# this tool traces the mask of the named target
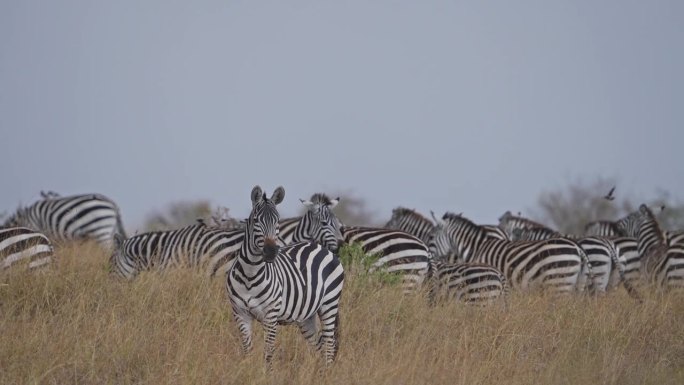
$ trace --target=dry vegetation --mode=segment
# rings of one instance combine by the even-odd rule
[[[341,350],[336,364],[325,370],[321,358],[309,348],[295,326],[280,328],[273,373],[264,373],[260,326],[254,353],[246,358],[239,355],[239,340],[220,279],[209,282],[200,272],[185,270],[143,274],[133,282],[123,282],[110,277],[105,266],[106,256],[94,246],[85,246],[59,250],[61,262],[40,274],[29,274],[13,269],[0,275],[0,382],[4,384],[123,384],[312,383],[351,384],[476,384],[481,383],[684,384],[684,294],[674,293],[663,296],[650,295],[642,305],[637,305],[622,291],[598,299],[578,298],[552,299],[537,295],[512,295],[508,313],[500,306],[474,308],[455,303],[430,309],[421,297],[403,297],[397,287],[385,286],[349,271],[343,301]]]

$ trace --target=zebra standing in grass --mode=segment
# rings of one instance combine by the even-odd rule
[[[616,283],[616,272],[620,283],[624,282],[626,288],[630,294],[637,295],[626,278],[624,260],[621,264],[619,253],[619,248],[615,241],[607,237],[578,237],[559,233],[537,222],[521,216],[514,216],[508,211],[500,217],[499,226],[509,234],[512,240],[536,241],[560,237],[573,239],[583,248],[591,265],[592,277],[588,279],[586,273],[580,277],[580,288],[589,287],[590,291],[604,293],[610,286],[610,282]]]
[[[32,269],[44,266],[50,263],[53,258],[53,247],[49,239],[42,233],[23,227],[9,227],[7,228],[0,228],[0,264],[3,269],[9,268],[12,265],[22,260],[28,260],[28,269]]]
[[[301,242],[280,248],[277,243],[279,228],[279,216],[276,206],[284,199],[284,188],[278,187],[269,200],[258,185],[251,191],[252,210],[247,222],[243,244],[236,260],[227,276],[226,289],[232,306],[234,317],[242,336],[242,346],[244,353],[252,349],[252,320],[257,319],[265,328],[265,359],[269,367],[273,356],[277,324],[296,323],[307,340],[320,349],[325,348],[326,363],[331,363],[335,358],[338,349],[339,335],[339,313],[338,308],[344,280],[344,271],[339,259],[331,252],[317,243]],[[322,331],[319,336],[317,317],[322,325]]]
[[[214,227],[210,227],[203,223],[200,223],[175,230],[150,232],[137,235],[126,239],[116,234],[114,241],[114,245],[110,261],[113,271],[123,278],[132,279],[141,271],[156,269],[160,270],[172,266],[204,266],[209,277],[225,274],[232,264],[234,256],[241,247],[244,236],[244,230],[225,230]]]
[[[379,258],[370,267],[369,271],[381,270],[402,275],[402,285],[405,293],[415,292],[421,287],[428,273],[431,258],[426,244],[414,236],[402,231],[378,228],[360,227],[342,227],[341,230],[344,243],[349,244],[359,243],[365,253]]]
[[[443,216],[443,225],[435,231],[429,245],[431,253],[436,256],[448,254],[453,248],[467,262],[487,263],[501,270],[512,286],[525,291],[539,286],[559,293],[567,293],[575,290],[584,264],[589,267],[586,254],[576,242],[565,238],[555,238],[543,241],[525,242],[514,242],[490,237],[484,228],[459,215],[447,213]]]
[[[90,194],[61,197],[54,193],[44,193],[42,199],[27,207],[21,207],[10,217],[5,222],[4,227],[18,226],[30,228],[43,233],[54,242],[73,240],[94,240],[106,248],[110,247],[115,234],[125,235],[118,206],[111,199],[99,194]]]

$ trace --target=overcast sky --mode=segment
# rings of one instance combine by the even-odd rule
[[[0,209],[11,211],[20,203],[32,203],[45,188],[66,194],[100,192],[119,202],[127,228],[136,229],[147,214],[173,201],[204,199],[229,207],[235,216],[247,215],[250,208],[249,191],[257,183],[270,193],[279,184],[287,189],[281,215],[296,214],[300,198],[315,192],[352,191],[383,217],[396,205],[424,210],[459,211],[480,222],[493,222],[504,210],[522,210],[534,206],[540,191],[561,188],[574,178],[617,177],[619,194],[647,198],[661,188],[681,199],[684,185],[684,1],[401,1],[379,0],[339,1],[121,0],[113,1],[71,0],[51,1],[11,0],[0,2],[0,155],[3,170]]]

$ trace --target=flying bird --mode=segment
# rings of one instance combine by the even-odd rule
[[[614,185],[610,190],[606,196],[604,196],[605,199],[611,201],[613,201],[615,198],[613,194],[616,187]]]

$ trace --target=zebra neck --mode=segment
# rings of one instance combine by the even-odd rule
[[[248,238],[244,240],[237,258],[237,262],[238,262],[245,266],[252,266],[260,268],[261,265],[265,264],[261,252],[252,249]]]

